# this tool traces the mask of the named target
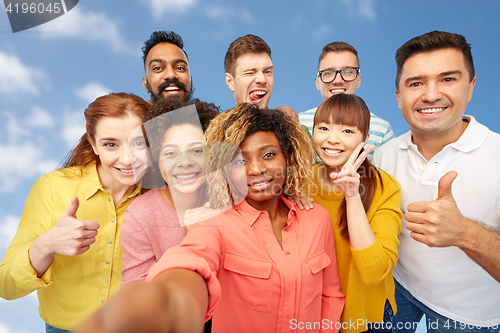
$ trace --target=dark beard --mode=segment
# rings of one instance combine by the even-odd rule
[[[187,91],[186,85],[176,79],[177,80],[167,80],[162,83],[158,88],[158,92],[155,94],[148,81],[146,84],[147,89],[150,91],[151,101],[154,105],[155,104],[162,100],[171,98],[178,99],[180,98],[182,102],[186,102],[190,100],[192,94],[193,88],[191,88],[191,91]],[[165,97],[162,95],[162,91],[171,84],[177,87],[181,90],[184,91],[184,95],[182,97],[178,96],[173,96]]]

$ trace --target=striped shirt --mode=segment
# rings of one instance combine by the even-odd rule
[[[387,121],[379,117],[372,113],[371,113],[369,130],[370,136],[367,145],[374,145],[375,149],[370,152],[369,159],[370,161],[371,159],[376,148],[377,148],[386,143],[395,137],[390,125]],[[313,130],[314,116],[316,112],[317,108],[314,108],[299,114],[299,120],[300,124],[306,126],[312,135]]]

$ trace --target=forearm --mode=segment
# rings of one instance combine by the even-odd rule
[[[472,259],[500,283],[500,235],[486,228],[474,221],[469,219],[464,219],[464,231],[463,236],[457,239],[456,246],[461,249]]]
[[[358,195],[351,197],[346,197],[347,221],[351,247],[355,249],[361,249],[366,248],[373,244],[376,240],[375,235],[368,221],[360,196]]]
[[[95,313],[79,326],[75,333],[88,332],[97,333],[104,332],[109,333],[118,332],[122,333],[135,332],[202,332],[204,321],[208,305],[208,294],[205,280],[196,272],[183,269],[171,269],[160,274],[151,282],[141,282],[127,286],[119,291],[105,306]]]
[[[29,259],[32,266],[36,272],[38,279],[45,273],[52,263],[54,258],[55,253],[50,251],[50,245],[47,241],[47,232],[40,235],[31,245],[29,249]]]

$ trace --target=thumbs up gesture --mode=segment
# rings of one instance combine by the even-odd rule
[[[408,212],[404,215],[407,221],[406,227],[410,232],[412,238],[431,247],[445,247],[454,246],[464,235],[464,231],[466,219],[461,213],[457,206],[452,193],[452,184],[458,174],[454,171],[450,171],[443,176],[439,181],[437,198],[433,201],[426,201],[411,203],[408,207]]]
[[[75,217],[79,206],[79,202],[77,197],[73,196],[69,207],[61,215],[58,221],[54,227],[45,234],[45,242],[50,248],[50,252],[69,256],[76,256],[86,252],[95,241],[95,238],[98,233],[99,223],[91,220],[80,220]]]

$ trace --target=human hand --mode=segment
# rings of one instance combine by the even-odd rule
[[[297,112],[293,110],[293,108],[285,106],[279,106],[275,109],[282,112],[286,115],[290,117],[291,119],[297,123],[299,123],[299,118]]]
[[[80,220],[75,217],[79,206],[79,199],[74,195],[69,206],[61,215],[55,226],[44,234],[44,240],[49,249],[49,253],[58,254],[69,256],[76,256],[86,252],[95,241],[95,238],[98,233],[99,223],[92,220]]]
[[[184,221],[186,232],[196,223],[205,220],[218,214],[223,210],[221,209],[214,209],[210,208],[210,203],[208,202],[201,207],[186,210],[184,217]]]
[[[443,176],[439,181],[437,198],[433,201],[426,201],[411,203],[408,207],[408,212],[404,215],[407,221],[406,228],[411,232],[410,236],[417,241],[432,247],[445,247],[454,246],[464,235],[466,223],[466,219],[461,213],[452,195],[452,184],[458,174],[454,171],[450,171]]]
[[[359,195],[360,175],[356,172],[368,155],[375,147],[371,145],[360,154],[361,150],[365,144],[364,142],[361,142],[356,148],[351,155],[348,160],[343,166],[340,172],[336,173],[331,173],[330,176],[337,187],[338,187],[344,192],[344,196],[346,199]]]
[[[299,207],[299,209],[304,209],[308,211],[314,207],[313,205],[314,199],[310,197],[304,196],[295,196],[287,199],[293,203],[291,204],[293,204]]]

